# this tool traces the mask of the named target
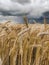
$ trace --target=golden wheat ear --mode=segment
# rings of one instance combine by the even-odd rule
[[[46,26],[47,28],[46,23],[47,25],[46,17],[44,17],[44,26],[46,31]]]
[[[22,17],[24,18],[24,22],[25,22],[27,29],[29,27],[28,22],[28,20],[26,16]]]

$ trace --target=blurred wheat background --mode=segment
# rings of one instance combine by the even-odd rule
[[[0,23],[0,65],[49,65],[49,24],[46,24],[46,20],[44,18],[44,24],[42,24],[34,22],[34,24],[28,24],[28,22],[26,18],[24,18],[25,22],[25,24],[16,24],[14,23],[9,21],[4,23]]]

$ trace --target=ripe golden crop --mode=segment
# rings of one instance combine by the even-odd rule
[[[46,23],[42,24],[38,23],[32,24],[28,24],[27,22],[25,26],[25,24],[17,24],[10,22],[6,22],[4,23],[0,23],[0,56],[1,62],[0,60],[1,65],[49,65],[49,24],[44,24]]]

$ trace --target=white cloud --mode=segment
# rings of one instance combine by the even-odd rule
[[[49,0],[29,0],[31,1],[27,0],[28,1],[24,0],[15,0],[15,3],[14,0],[0,0],[0,15],[4,15],[3,14],[5,15],[5,13],[8,17],[9,14],[13,16],[17,14],[18,14],[22,13],[20,14],[27,13],[29,12],[28,16],[39,17],[43,14],[41,13],[47,12],[45,11],[49,11]],[[24,4],[22,4],[23,2]],[[26,3],[26,2],[27,2],[28,3]],[[25,3],[24,3],[24,2],[25,2]]]
[[[49,0],[31,0],[32,10],[30,13],[30,15],[38,17],[42,15],[42,13],[47,12],[45,11],[49,11]]]
[[[4,16],[0,15],[0,22],[12,21],[13,22],[19,23],[23,23],[23,18],[22,17],[12,16]]]

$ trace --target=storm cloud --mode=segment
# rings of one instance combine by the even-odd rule
[[[22,16],[27,15],[25,16],[34,17],[36,18],[37,17],[43,16],[43,13],[49,11],[49,0],[0,0],[0,17],[3,16],[7,17],[5,16],[9,17],[9,15],[12,19],[12,15],[14,17],[15,16],[17,17],[20,16],[18,17]]]
[[[30,3],[30,0],[11,0],[14,2],[18,2],[22,4]]]

